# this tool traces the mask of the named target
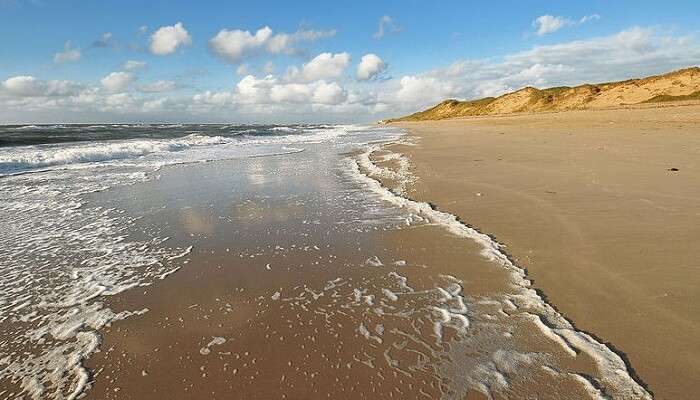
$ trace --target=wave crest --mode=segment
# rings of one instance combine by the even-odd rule
[[[197,146],[224,144],[230,141],[220,136],[208,136],[193,134],[181,138],[169,140],[135,140],[115,142],[101,142],[82,145],[75,145],[66,147],[40,148],[34,147],[0,155],[0,174],[13,174],[35,169],[48,168],[72,164],[101,162],[141,157],[149,154],[181,151]]]

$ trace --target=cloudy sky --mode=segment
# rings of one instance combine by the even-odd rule
[[[0,123],[107,122],[367,122],[411,112],[447,98],[469,99],[497,95],[528,85],[542,87],[606,81],[637,77],[700,64],[700,1],[682,1],[495,1],[487,2],[406,0],[402,1],[306,2],[284,1],[239,2],[143,1],[100,1],[0,0]]]

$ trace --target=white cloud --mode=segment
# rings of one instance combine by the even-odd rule
[[[350,61],[350,54],[345,52],[336,54],[326,53],[322,53],[303,65],[300,74],[300,78],[304,81],[308,82],[318,80],[336,78],[342,75]],[[297,74],[293,72],[290,76],[294,77]]]
[[[132,60],[127,60],[123,65],[123,69],[129,71],[134,71],[143,69],[147,68],[147,63],[142,61]]]
[[[71,62],[80,60],[82,55],[80,49],[73,48],[70,41],[67,41],[64,46],[64,50],[55,54],[54,57],[54,62],[58,63]]]
[[[224,112],[236,112],[261,118],[273,118],[277,120],[306,118],[320,112],[339,118],[351,116],[360,120],[405,114],[434,104],[447,98],[476,98],[499,95],[526,86],[544,87],[606,81],[653,74],[700,63],[700,45],[694,38],[667,36],[654,29],[632,28],[614,35],[545,46],[536,46],[527,50],[509,54],[499,59],[461,60],[442,68],[424,73],[379,81],[372,85],[344,87],[333,79],[343,76],[335,72],[333,78],[316,79],[322,74],[310,72],[316,68],[306,68],[307,76],[303,76],[304,66],[294,69],[284,77],[279,78],[269,75],[260,79],[250,75],[240,79],[233,92],[207,93],[200,95],[200,111],[220,109]],[[315,66],[324,64],[334,57],[328,52],[319,62],[306,63]]]
[[[177,85],[176,82],[167,80],[160,80],[155,82],[141,86],[138,90],[145,93],[155,93],[172,91],[177,89]]]
[[[166,105],[169,99],[165,98],[160,98],[158,99],[150,100],[143,103],[142,108],[145,111],[151,112],[154,111],[161,111],[165,109],[165,105]]]
[[[233,93],[229,92],[215,92],[207,91],[200,94],[193,95],[193,101],[195,105],[222,106],[228,105],[232,102],[233,98]]]
[[[297,83],[291,83],[287,84],[275,85],[271,87],[270,98],[275,102],[300,103],[307,103],[311,97],[313,91],[309,85]]]
[[[375,54],[371,53],[363,56],[357,68],[357,78],[364,81],[369,80],[377,76],[386,70],[387,66],[385,62],[378,56]]]
[[[224,29],[218,32],[218,34],[209,41],[209,45],[212,51],[219,56],[233,63],[238,62],[246,53],[259,48],[265,44],[269,40],[272,35],[272,31],[269,27],[265,26],[252,35],[250,31],[234,30],[228,30]]]
[[[153,119],[229,120],[233,118],[243,121],[309,122],[332,119],[345,122],[361,121],[405,114],[434,104],[446,98],[470,99],[497,95],[526,86],[546,87],[610,81],[655,74],[683,67],[700,64],[700,44],[694,36],[674,36],[659,29],[634,27],[613,35],[533,47],[497,58],[458,60],[444,67],[403,77],[374,80],[370,85],[346,78],[348,62],[333,63],[334,54],[327,53],[320,61],[307,63],[307,77],[303,77],[304,65],[283,76],[268,75],[262,78],[247,74],[235,82],[231,90],[201,92],[194,95],[182,94],[165,99],[142,93],[139,86],[134,86],[135,76],[120,80],[110,73],[113,91],[100,83],[82,84],[66,81],[47,81],[25,74],[0,79],[0,121],[50,121],[58,116],[67,120],[123,119],[127,117],[142,120]],[[320,68],[327,63],[334,68]],[[169,85],[159,84],[162,89]]]
[[[475,96],[480,98],[491,97],[496,97],[516,89],[505,82],[501,80],[486,80],[488,81],[476,82],[472,90],[472,92]]]
[[[32,76],[17,76],[6,79],[2,83],[3,89],[9,93],[19,96],[36,96],[43,95],[45,91],[45,83]]]
[[[506,56],[506,60],[511,63],[528,64],[576,64],[584,68],[587,63],[608,64],[632,64],[646,57],[666,57],[672,54],[674,58],[681,56],[684,38],[658,37],[655,29],[634,27],[610,36],[543,46],[536,46],[532,49]]]
[[[135,77],[132,73],[119,71],[121,72],[113,72],[101,79],[100,82],[104,88],[111,92],[119,92],[125,90],[129,85],[135,81]]]
[[[251,75],[248,75],[240,80],[236,86],[236,90],[237,98],[240,103],[250,104],[261,103],[268,103],[271,88],[277,84],[277,80],[274,76],[269,75],[262,79],[258,79]]]
[[[101,111],[116,112],[123,112],[132,110],[136,108],[137,102],[135,98],[131,95],[127,93],[118,93],[109,95],[105,98],[104,103],[100,109]]]
[[[403,76],[400,81],[400,87],[396,94],[397,98],[403,103],[418,104],[433,103],[455,95],[459,89],[453,82],[442,80],[427,76]]]
[[[535,19],[532,24],[537,30],[535,35],[542,36],[549,33],[555,32],[560,29],[570,22],[570,20],[564,18],[550,15],[542,15]]]
[[[424,75],[436,78],[444,82],[450,82],[459,88],[457,95],[462,98],[476,98],[498,95],[527,86],[547,87],[611,81],[651,75],[700,64],[700,44],[692,37],[677,37],[665,35],[657,29],[634,27],[613,35],[544,46],[535,46],[531,49],[509,54],[500,59],[469,60],[456,62],[446,68],[434,70]]]
[[[533,21],[532,24],[536,29],[535,35],[542,36],[555,32],[566,26],[572,26],[581,25],[588,22],[598,20],[600,19],[600,15],[596,14],[592,14],[582,17],[577,21],[576,21],[560,16],[544,15],[540,16]]]
[[[233,100],[237,104],[250,106],[294,104],[301,105],[305,104],[334,105],[341,104],[348,98],[348,94],[338,83],[321,80],[308,83],[296,83],[282,82],[272,75],[259,79],[249,75],[240,80],[235,88]]]
[[[192,39],[188,32],[184,27],[182,23],[178,22],[173,26],[165,26],[161,27],[150,36],[150,49],[153,54],[160,55],[167,55],[176,51],[178,47],[184,46],[188,46],[192,44]]]
[[[232,30],[223,29],[215,36],[209,40],[209,46],[214,54],[227,61],[233,63],[237,63],[256,52],[263,51],[272,54],[295,54],[301,52],[293,46],[298,43],[304,41],[314,41],[326,37],[335,36],[336,30],[323,31],[319,30],[300,30],[291,34],[287,33],[282,33],[274,34],[270,27],[264,26],[254,33],[238,29]]]
[[[140,110],[149,113],[171,112],[176,111],[180,113],[185,110],[189,102],[187,101],[182,101],[185,99],[173,99],[164,97],[146,101],[141,105]]]
[[[592,15],[587,15],[583,17],[580,18],[579,23],[579,24],[583,24],[588,22],[598,20],[601,18],[600,15],[596,14],[590,14]]]
[[[317,104],[332,105],[336,105],[342,103],[346,100],[347,96],[346,92],[335,82],[327,83],[324,81],[319,81],[313,90],[312,98],[312,102]]]
[[[379,19],[378,30],[373,35],[374,38],[379,39],[385,36],[386,34],[400,32],[401,28],[395,21],[392,17],[388,15],[384,15]]]
[[[47,81],[41,80],[32,76],[23,75],[11,77],[0,83],[0,94],[19,97],[42,97],[65,96],[75,95],[81,90],[82,86],[74,82],[62,80],[53,80]]]

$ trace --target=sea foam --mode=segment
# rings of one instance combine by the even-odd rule
[[[350,171],[357,179],[365,184],[372,192],[390,204],[421,216],[433,223],[443,226],[449,232],[457,236],[472,240],[481,246],[481,255],[490,261],[506,269],[509,273],[515,292],[509,296],[512,305],[528,309],[527,313],[544,335],[560,345],[564,351],[573,357],[577,357],[580,352],[589,356],[596,364],[600,376],[593,378],[596,383],[591,383],[588,377],[580,376],[578,380],[585,383],[591,395],[601,394],[601,389],[617,398],[634,399],[652,399],[652,395],[633,379],[627,365],[619,355],[587,333],[579,331],[563,316],[549,304],[533,289],[525,271],[514,263],[502,250],[502,245],[489,236],[461,222],[455,215],[437,210],[428,203],[413,200],[383,186],[378,179],[386,178],[401,179],[403,174],[409,174],[404,163],[399,173],[377,166],[371,159],[372,154],[386,148],[380,144],[367,145],[366,150],[350,162]],[[442,325],[453,321],[449,311],[444,309],[435,310],[439,316],[435,324],[435,335],[442,336]],[[460,321],[459,323],[468,327],[468,321]],[[392,159],[399,159],[402,155],[393,155]]]
[[[49,167],[83,163],[91,163],[134,158],[154,153],[171,152],[181,151],[196,146],[214,145],[227,143],[229,141],[222,137],[212,137],[193,134],[180,139],[168,140],[132,140],[116,142],[97,142],[81,145],[22,148],[0,153],[0,174],[15,173],[32,169],[41,169]]]

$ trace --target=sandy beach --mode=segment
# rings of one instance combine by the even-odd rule
[[[237,397],[243,399],[374,398],[515,399],[610,398],[614,399],[691,398],[698,364],[697,276],[693,274],[698,215],[696,163],[699,141],[692,136],[698,120],[698,105],[485,118],[389,126],[202,126],[102,127],[106,134],[121,129],[136,137],[118,142],[65,143],[52,149],[59,167],[36,171],[36,147],[10,148],[28,173],[5,175],[0,193],[9,212],[1,214],[9,227],[1,283],[8,291],[0,321],[0,396],[9,398],[176,399]],[[80,136],[86,127],[49,128]],[[85,164],[84,155],[100,154],[97,164]],[[122,160],[126,148],[136,156]]]
[[[167,391],[169,398],[229,398],[233,392],[240,399],[287,398],[498,398],[598,398],[643,399],[650,398],[627,363],[598,339],[576,329],[532,288],[526,276],[487,235],[474,231],[453,216],[433,209],[426,203],[410,201],[434,179],[423,173],[421,159],[413,166],[401,153],[411,154],[411,163],[425,139],[411,135],[397,139],[402,145],[369,144],[354,152],[332,156],[311,145],[303,152],[278,156],[163,168],[157,179],[93,195],[91,202],[143,216],[133,228],[135,232],[150,232],[149,225],[158,226],[173,246],[195,246],[178,272],[147,288],[127,291],[106,300],[112,310],[148,310],[102,329],[100,349],[85,364],[93,374],[87,399],[154,399]]]
[[[635,372],[658,399],[691,399],[697,387],[700,364],[700,275],[698,270],[700,223],[700,136],[700,105],[688,104],[670,107],[652,107],[473,118],[432,122],[399,123],[415,137],[417,146],[394,146],[393,150],[407,155],[418,179],[408,196],[421,201],[428,201],[500,241],[550,303],[578,327],[625,354]]]

